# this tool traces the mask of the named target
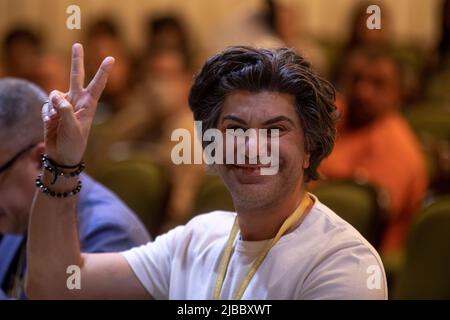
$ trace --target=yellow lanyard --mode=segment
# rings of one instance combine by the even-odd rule
[[[300,220],[310,205],[312,201],[309,195],[305,191],[302,201],[295,211],[287,218],[280,228],[277,234],[258,256],[247,273],[238,290],[236,295],[235,300],[240,300],[243,294],[257,270],[270,250],[284,234],[288,230]],[[213,298],[215,300],[219,300],[224,280],[228,267],[233,249],[233,243],[239,229],[238,220],[236,216],[229,238],[227,242],[226,247],[219,266],[219,271],[215,287]]]

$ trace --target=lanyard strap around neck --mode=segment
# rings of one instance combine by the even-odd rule
[[[240,300],[254,275],[266,256],[270,250],[278,241],[282,237],[284,233],[297,223],[302,217],[310,205],[312,201],[307,192],[305,192],[302,201],[295,211],[286,219],[273,239],[260,253],[245,276],[236,294],[235,300]],[[216,300],[220,299],[223,284],[230,260],[233,249],[233,244],[239,229],[238,219],[236,217],[226,245],[225,251],[222,257],[219,267],[219,271],[215,287],[213,299]]]

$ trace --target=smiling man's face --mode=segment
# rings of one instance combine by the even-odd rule
[[[274,92],[263,91],[258,93],[245,91],[236,91],[226,96],[217,125],[218,129],[225,133],[226,129],[267,129],[279,129],[279,169],[276,175],[261,175],[258,165],[243,165],[216,165],[219,174],[222,178],[230,191],[236,207],[251,209],[263,208],[273,206],[285,197],[294,193],[300,193],[303,183],[304,169],[309,166],[309,154],[306,153],[304,145],[304,136],[298,115],[295,109],[295,100],[292,95]]]

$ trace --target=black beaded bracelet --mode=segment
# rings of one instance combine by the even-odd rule
[[[80,179],[78,182],[77,187],[70,191],[66,192],[57,192],[53,190],[52,190],[43,184],[42,179],[42,175],[39,175],[36,179],[36,185],[39,190],[43,193],[48,195],[52,197],[63,198],[70,197],[68,196],[73,196],[80,192],[82,187],[82,183]]]
[[[85,169],[85,165],[83,161],[76,165],[72,166],[61,165],[57,163],[46,155],[47,154],[42,154],[41,158],[42,160],[43,167],[48,171],[54,176],[54,178],[51,183],[53,185],[56,181],[59,176],[62,176],[66,178],[70,178],[72,177],[79,176],[84,169]],[[63,171],[60,169],[76,169],[70,172]]]

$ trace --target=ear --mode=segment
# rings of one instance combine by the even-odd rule
[[[41,157],[42,154],[45,153],[45,146],[44,142],[40,142],[32,149],[31,154],[31,156],[33,160],[35,163],[35,165],[38,170],[42,168]]]
[[[303,165],[303,169],[305,169],[309,168],[310,164],[310,153],[306,153],[304,157]]]

